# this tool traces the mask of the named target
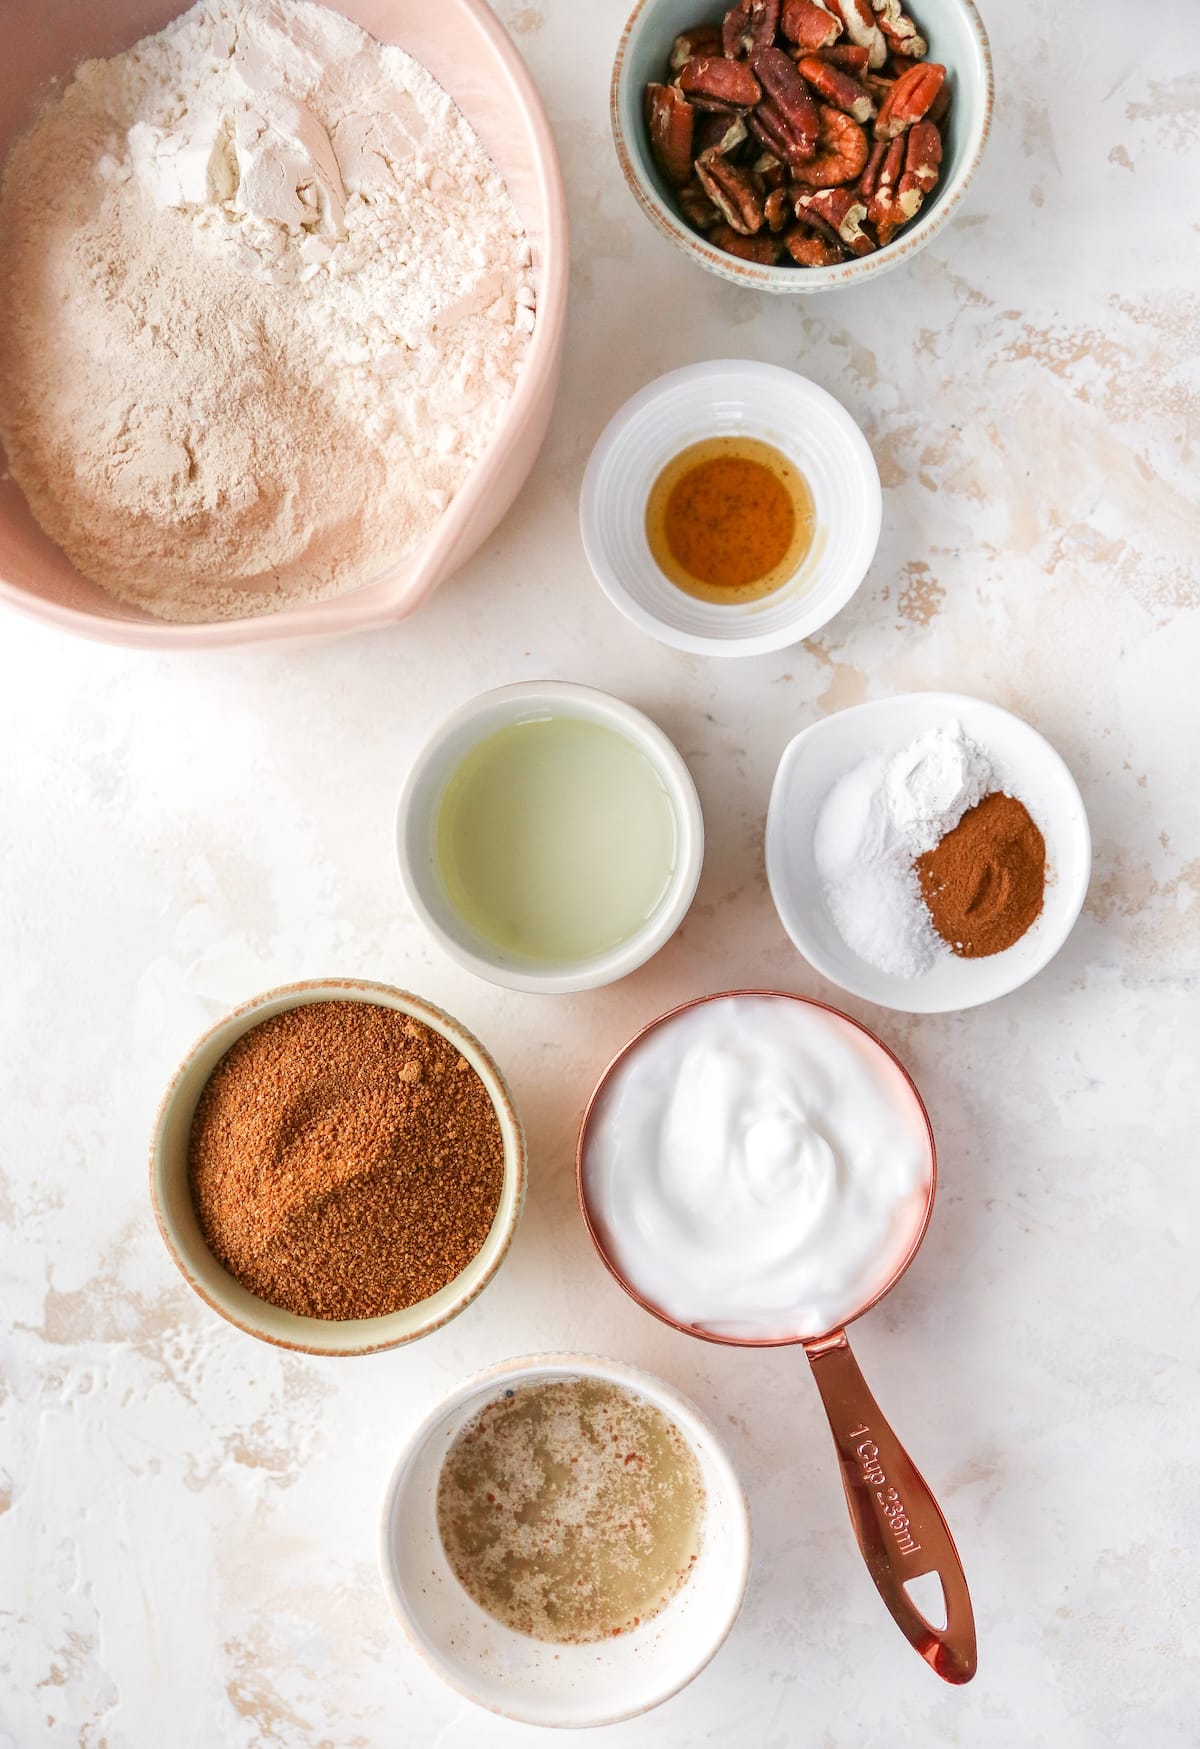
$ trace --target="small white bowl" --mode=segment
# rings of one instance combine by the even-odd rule
[[[244,1332],[280,1347],[321,1355],[362,1355],[402,1345],[441,1327],[464,1309],[490,1282],[508,1251],[525,1200],[526,1155],[523,1131],[510,1094],[498,1068],[478,1040],[450,1016],[420,998],[385,985],[359,980],[326,979],[285,986],[254,998],[223,1018],[192,1046],[171,1081],[157,1114],[150,1156],[151,1199],[160,1233],[177,1267],[194,1291],[217,1313]],[[435,1294],[405,1309],[378,1318],[336,1321],[300,1316],[260,1300],[232,1276],[211,1252],[201,1233],[189,1187],[188,1156],[192,1121],[201,1092],[219,1061],[240,1037],[276,1014],[310,1003],[333,1000],[363,1002],[397,1009],[440,1033],[466,1058],[484,1083],[499,1120],[504,1150],[504,1178],[499,1206],[484,1245],[462,1272]]]
[[[1091,841],[1085,809],[1077,786],[1059,753],[1029,724],[1000,707],[965,695],[933,692],[903,695],[854,707],[820,720],[794,738],[781,757],[769,805],[766,836],[767,874],[778,914],[794,944],[817,971],[847,991],[885,1007],[913,1013],[936,1013],[971,1008],[1010,993],[1045,967],[1063,945],[1081,911],[1091,872]],[[817,815],[831,788],[849,769],[871,754],[901,750],[922,733],[953,720],[993,758],[999,782],[1025,804],[1047,843],[1047,881],[1043,913],[1025,935],[1006,951],[977,960],[946,955],[926,974],[907,979],[875,969],[845,943],[831,915],[814,859],[813,840]]]
[[[704,824],[695,784],[682,757],[663,731],[640,711],[599,690],[560,681],[517,683],[477,696],[448,717],[415,760],[402,791],[397,812],[396,841],[400,876],[409,902],[429,932],[450,956],[480,977],[506,987],[527,992],[555,994],[592,989],[619,980],[651,958],[676,931],[692,903],[703,864]],[[597,722],[621,734],[647,757],[664,785],[675,819],[676,853],[672,878],[658,905],[633,937],[603,954],[570,963],[548,963],[508,953],[474,929],[449,900],[437,866],[436,823],[448,783],[472,748],[499,729],[551,713]]]
[[[887,247],[832,267],[805,269],[748,262],[718,249],[683,221],[675,191],[667,185],[650,149],[645,117],[645,85],[664,79],[673,37],[701,22],[719,23],[728,6],[720,0],[638,0],[619,40],[610,89],[611,122],[619,165],[641,208],[661,233],[698,264],[734,284],[774,293],[802,295],[853,287],[909,260],[936,237],[955,212],[978,167],[990,128],[994,96],[992,61],[986,33],[972,0],[915,0],[905,7],[929,42],[930,59],[947,65],[952,104],[942,127],[943,157],[938,186],[916,217]]]
[[[680,1690],[704,1668],[725,1640],[740,1610],[749,1572],[751,1526],[739,1478],[713,1430],[688,1401],[655,1377],[619,1363],[573,1353],[508,1360],[465,1382],[424,1420],[399,1459],[385,1495],[381,1531],[380,1568],[388,1597],[410,1641],[440,1677],[471,1702],[514,1720],[542,1726],[577,1727],[611,1724],[642,1714]],[[688,1581],[657,1617],[621,1636],[585,1645],[547,1644],[516,1633],[482,1611],[457,1580],[447,1561],[436,1522],[437,1483],[445,1456],[459,1429],[502,1391],[533,1381],[583,1377],[602,1379],[627,1388],[659,1407],[682,1430],[699,1464],[706,1493],[699,1557]]]
[[[883,504],[878,471],[866,439],[845,409],[821,387],[785,368],[749,360],[709,361],[669,372],[637,392],[612,418],[594,448],[583,481],[580,512],[583,543],[592,569],[609,599],[630,621],[668,645],[695,654],[725,657],[757,655],[788,647],[815,633],[849,601],[867,573],[879,540]],[[645,527],[648,496],[661,470],[685,448],[706,438],[740,434],[773,444],[806,478],[814,500],[815,540],[798,571],[786,584],[760,601],[729,605],[693,599],[667,578],[652,555]]]

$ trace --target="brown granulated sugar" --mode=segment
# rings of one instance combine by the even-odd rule
[[[482,1079],[450,1042],[420,1021],[379,1004],[334,1000],[302,1005],[272,1017],[241,1037],[217,1064],[197,1103],[189,1146],[189,1182],[199,1224],[209,1248],[234,1277],[259,1298],[293,1313],[336,1321],[376,1317],[406,1308],[438,1291],[461,1272],[482,1247],[500,1205],[505,1155],[498,1118]]]

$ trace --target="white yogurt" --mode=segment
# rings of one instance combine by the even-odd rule
[[[926,1121],[904,1073],[866,1035],[838,1015],[785,996],[728,996],[695,1005],[653,1029],[614,1071],[591,1116],[584,1158],[585,1192],[601,1243],[622,1275],[643,1298],[672,1319],[712,1333],[751,1339],[819,1336],[842,1325],[891,1280],[921,1231],[932,1174],[932,1153]]]

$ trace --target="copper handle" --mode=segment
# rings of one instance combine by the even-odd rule
[[[844,1331],[804,1344],[835,1440],[846,1498],[860,1549],[876,1588],[906,1638],[942,1679],[957,1685],[971,1680],[977,1668],[975,1625],[967,1583],[951,1533],[929,1489],[881,1413],[854,1358]],[[944,1597],[946,1624],[940,1629],[925,1618],[905,1590],[905,1583],[930,1573],[938,1574]]]

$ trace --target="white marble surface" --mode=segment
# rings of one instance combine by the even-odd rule
[[[751,1593],[731,1641],[695,1686],[654,1715],[589,1739],[626,1748],[847,1749],[1177,1747],[1196,1742],[1194,1635],[1184,1629],[1197,1549],[1194,1092],[1200,879],[1200,646],[1196,226],[1187,156],[1200,134],[1186,7],[1144,16],[1111,3],[991,4],[999,99],[996,131],[968,210],[929,253],[862,290],[796,305],[766,302],[698,274],[652,233],[618,180],[605,122],[607,68],[627,0],[502,6],[546,93],[564,156],[575,226],[574,313],[561,404],[536,477],[487,549],[410,625],[330,648],[164,659],[65,642],[10,616],[0,635],[3,747],[0,1263],[0,1746],[106,1749],[345,1749],[391,1745],[505,1749],[541,1738],[460,1703],[414,1660],[386,1609],[373,1566],[377,1502],[398,1446],[434,1397],[484,1362],[533,1349],[582,1344],[646,1364],[692,1394],[725,1433],[752,1501],[757,1547]],[[788,946],[764,888],[761,827],[775,759],[797,726],[856,700],[921,686],[969,689],[1022,712],[1058,744],[1080,779],[1096,830],[1097,866],[1086,915],[1056,963],[1027,989],[977,1013],[909,1021],[847,1001],[907,1058],[926,1093],[941,1144],[942,1197],[918,1265],[855,1338],[866,1373],[945,1504],[973,1584],[981,1673],[964,1692],[943,1688],[891,1628],[854,1550],[820,1408],[799,1354],[721,1352],[662,1330],[622,1297],[591,1255],[572,1200],[572,1136],[593,1076],[630,1029],[678,998],[739,982],[828,994]],[[150,1114],[178,1053],[227,1004],[279,981],[329,972],[366,974],[424,991],[477,1028],[512,1077],[533,1145],[529,1211],[500,1278],[463,1317],[412,1351],[323,1363],[257,1346],[209,1315],[174,1274],[148,1214],[144,1160]],[[619,988],[565,1000],[501,994],[453,968],[405,915],[390,857],[391,808],[408,756],[443,710],[486,685],[549,673],[606,686],[646,708],[674,734],[696,774],[709,822],[709,858],[695,911],[666,952]],[[794,364],[845,400],[871,436],[886,484],[884,540],[865,588],[816,642],[775,659],[709,666],[644,641],[610,610],[587,574],[575,527],[575,499],[587,447],[613,408],[652,373],[718,352]]]

